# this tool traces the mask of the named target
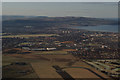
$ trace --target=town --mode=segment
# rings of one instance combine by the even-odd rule
[[[3,40],[2,38],[3,44],[3,56],[6,57],[10,56],[14,57],[25,58],[25,55],[28,59],[30,56],[33,57],[29,54],[36,55],[41,55],[43,60],[50,60],[51,62],[60,61],[64,61],[64,62],[68,61],[69,63],[69,67],[76,63],[78,60],[78,62],[82,60],[85,63],[98,71],[110,77],[106,77],[115,79],[120,77],[120,62],[119,57],[120,59],[120,55],[118,52],[118,33],[109,32],[91,31],[83,30],[79,29],[61,28],[55,28],[51,29],[44,29],[40,31],[35,33],[32,32],[28,34],[24,34],[20,33],[21,34],[9,33],[3,33]],[[43,56],[48,55],[48,56],[53,55],[58,55],[58,60],[56,56],[56,58],[54,58],[50,59]],[[67,55],[73,56],[76,59],[69,59]],[[52,66],[56,65],[55,62]],[[63,59],[63,56],[67,56],[65,57]],[[62,55],[61,57],[60,59],[60,55]]]

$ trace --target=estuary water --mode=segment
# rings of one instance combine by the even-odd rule
[[[118,25],[99,25],[97,26],[77,26],[71,27],[69,28],[78,29],[82,29],[92,31],[96,31],[109,32],[118,32]]]

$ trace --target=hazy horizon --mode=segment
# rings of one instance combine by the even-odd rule
[[[19,16],[17,15],[24,16],[40,16],[57,17],[63,17],[70,16],[81,17],[85,17],[102,18],[118,18],[118,3],[113,2],[109,3],[111,2],[36,2],[38,3],[34,2],[4,2],[2,5],[3,12],[2,12],[3,14],[1,15],[8,15]]]

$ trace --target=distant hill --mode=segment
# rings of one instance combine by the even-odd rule
[[[39,17],[37,16],[14,16],[16,15],[11,16],[7,15],[3,15],[2,18],[3,22],[5,20],[11,20],[20,19],[24,19],[28,18]],[[41,17],[47,17],[45,16],[38,16]]]
[[[3,31],[7,31],[5,30],[9,31],[20,30],[24,31],[24,30],[29,28],[34,29],[41,29],[54,27],[55,28],[63,27],[76,26],[88,26],[103,25],[113,25],[117,24],[117,21],[116,20],[112,20],[102,19],[96,18],[80,17],[44,17],[46,16],[41,17],[43,16],[33,17],[17,16],[8,17],[8,18],[3,16]]]

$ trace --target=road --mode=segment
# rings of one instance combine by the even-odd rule
[[[74,80],[76,79],[72,78],[72,76],[67,73],[67,72],[63,70],[58,66],[56,65],[51,67],[55,68],[57,73],[65,80]]]

